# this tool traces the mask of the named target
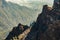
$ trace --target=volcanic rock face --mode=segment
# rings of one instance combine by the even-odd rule
[[[56,5],[60,6],[60,2],[58,0],[59,4],[54,4],[55,6],[55,8],[51,9],[47,6],[49,5],[44,5],[43,8],[41,15],[40,13],[39,15],[34,26],[32,28],[30,32],[26,38],[24,39],[27,40],[60,40],[60,10],[59,12],[60,8],[56,6]]]

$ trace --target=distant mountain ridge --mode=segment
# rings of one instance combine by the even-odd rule
[[[8,35],[8,32],[15,26],[19,23],[25,24],[26,26],[26,24],[29,25],[29,23],[35,19],[36,19],[37,16],[36,15],[38,11],[37,11],[33,9],[28,8],[24,6],[20,6],[20,5],[9,2],[8,3],[4,0],[0,0],[0,38],[1,40]],[[34,18],[34,16],[35,16],[35,17]]]

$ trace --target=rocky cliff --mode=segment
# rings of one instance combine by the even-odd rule
[[[7,37],[6,38],[5,40],[14,40],[14,38],[19,39],[24,38],[21,36],[24,36],[24,35],[21,34],[24,34],[24,33],[23,33],[26,29],[27,31],[28,34],[28,30],[27,29],[30,28],[26,25],[23,25],[19,23],[17,27],[14,27]],[[25,37],[26,36],[26,32],[25,31]]]
[[[58,0],[59,4],[53,4],[55,5],[59,5],[57,6],[55,6],[55,8],[48,7],[48,5],[44,5],[42,11],[42,13],[38,15],[38,17],[34,26],[32,26],[31,30],[27,37],[26,36],[25,40],[60,40],[60,10],[59,12],[60,8],[59,9],[60,3]]]

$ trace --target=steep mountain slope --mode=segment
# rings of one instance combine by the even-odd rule
[[[60,11],[58,10],[60,10],[59,6],[60,6],[60,1],[59,1],[58,1],[56,5],[58,5],[54,8],[50,8],[48,5],[44,5],[42,11],[41,15],[40,13],[39,16],[38,15],[37,19],[35,23],[32,27],[30,32],[26,38],[24,39],[27,40],[60,40]],[[59,4],[58,3],[59,2]]]
[[[10,2],[6,3],[8,2],[5,2],[5,0],[0,0],[0,40],[5,39],[3,38],[7,36],[9,31],[15,26],[19,23],[25,24],[29,25],[30,22],[34,20],[37,16],[35,15],[37,15],[37,11],[33,9],[30,9],[24,6],[20,6],[17,4],[15,4]]]

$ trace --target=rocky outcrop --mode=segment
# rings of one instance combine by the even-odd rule
[[[19,23],[17,27],[14,27],[7,37],[6,38],[5,40],[11,40],[12,39],[13,40],[13,37],[16,37],[18,40],[18,36],[24,32],[25,30],[29,28],[27,25],[23,25]]]
[[[50,22],[48,20],[50,19],[47,17],[50,11],[50,9],[49,11],[47,7],[49,6],[45,5],[43,7],[42,13],[38,15],[37,21],[36,22],[32,27],[31,31],[28,35],[25,40],[38,40],[38,36],[40,32],[40,30],[43,34],[44,32],[47,28],[47,24],[46,26],[47,23],[45,22]]]
[[[34,26],[32,26],[30,33],[28,34],[28,36],[25,38],[25,40],[60,40],[60,26],[59,25],[60,25],[60,11],[59,12],[60,8],[56,6],[55,8],[50,8],[50,7],[48,7],[48,5],[45,5],[43,6],[42,13],[38,15],[38,17]],[[58,4],[58,6],[60,6],[60,4]],[[60,3],[59,1],[58,2]],[[57,0],[56,0],[57,1]],[[57,4],[56,5],[57,5]],[[56,8],[57,7],[57,8]]]
[[[23,33],[18,36],[18,40],[24,40],[27,35],[30,31],[31,28],[27,28],[29,29],[26,29]]]

